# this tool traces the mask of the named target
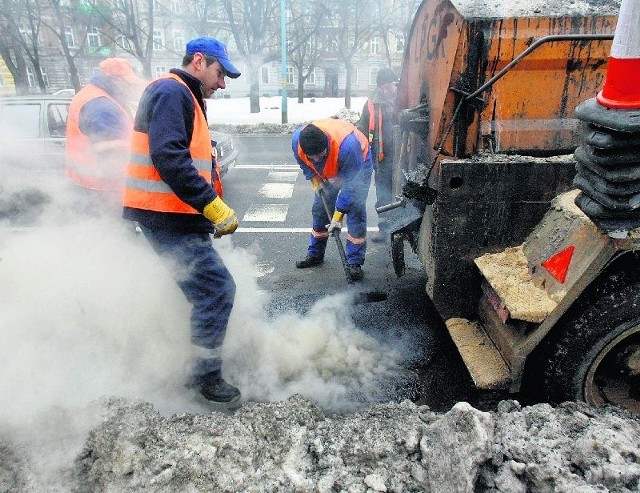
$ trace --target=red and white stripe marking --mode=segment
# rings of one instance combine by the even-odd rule
[[[640,109],[640,0],[622,0],[620,11],[608,64],[607,74],[602,91],[598,93],[597,100],[600,104],[609,108],[624,109]]]

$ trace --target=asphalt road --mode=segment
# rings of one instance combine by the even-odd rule
[[[389,398],[399,400],[407,397],[435,408],[445,408],[460,400],[475,402],[483,399],[474,390],[457,352],[425,293],[425,276],[417,256],[405,245],[406,272],[399,279],[394,272],[388,243],[369,242],[362,282],[348,284],[335,241],[330,237],[324,264],[313,269],[296,269],[295,262],[306,255],[311,221],[310,210],[313,194],[310,184],[305,180],[291,153],[289,136],[236,136],[236,145],[240,150],[237,165],[224,177],[225,199],[237,212],[241,225],[232,238],[234,245],[249,248],[258,255],[257,264],[259,286],[270,293],[272,298],[270,309],[274,312],[293,309],[302,313],[315,301],[327,295],[342,292],[353,293],[353,320],[358,328],[394,347],[401,348],[408,376],[389,392]],[[377,218],[374,207],[375,189],[371,186],[368,203],[368,229],[370,234],[377,232]]]

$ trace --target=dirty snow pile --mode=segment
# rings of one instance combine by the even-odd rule
[[[232,415],[218,413],[182,413],[163,418],[148,402],[110,398],[95,404],[94,414],[102,413],[102,422],[89,433],[82,449],[69,464],[61,464],[55,482],[38,480],[47,464],[27,460],[5,436],[0,447],[0,492],[38,493],[43,491],[96,492],[320,492],[482,492],[505,493],[546,492],[584,493],[638,491],[640,476],[640,422],[618,409],[592,409],[583,404],[567,403],[555,409],[545,404],[522,408],[514,401],[502,401],[495,412],[482,412],[465,403],[457,403],[449,412],[439,414],[410,402],[379,404],[351,414],[327,414],[309,400],[294,396],[280,402],[247,404]],[[64,424],[61,416],[52,426]]]

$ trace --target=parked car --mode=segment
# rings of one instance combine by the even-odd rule
[[[33,160],[38,169],[64,170],[64,152],[66,140],[66,124],[71,97],[62,95],[39,95],[35,96],[20,96],[0,97],[0,128],[2,132],[3,161],[8,154],[12,161]],[[232,168],[239,152],[235,149],[232,135],[223,132],[211,131],[211,139],[217,143],[217,149],[221,171],[223,175]]]
[[[66,125],[71,97],[56,95],[34,95],[0,97],[0,192],[6,192],[9,182],[21,181],[30,185],[31,194],[38,181],[50,183],[52,177],[57,177],[60,182],[64,176],[64,162],[66,138]],[[233,136],[226,133],[211,131],[211,139],[215,141],[222,176],[234,166],[238,153],[234,146]],[[0,202],[0,220],[7,217],[7,208],[13,210],[16,200],[12,200],[6,193]],[[31,200],[34,195],[28,195]]]
[[[72,98],[75,94],[76,93],[75,89],[71,88],[66,88],[68,89],[63,89],[53,92],[52,95],[57,96],[63,96]]]

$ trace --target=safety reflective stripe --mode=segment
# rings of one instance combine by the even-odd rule
[[[150,155],[147,154],[131,153],[129,157],[129,162],[134,165],[141,167],[147,167],[150,169],[156,169],[152,162]],[[211,159],[202,159],[192,158],[192,162],[195,168],[199,171],[209,172],[211,171],[212,163]]]
[[[352,244],[359,245],[366,243],[366,237],[355,237],[349,234],[347,234],[347,241],[351,242]]]
[[[221,347],[215,348],[207,348],[193,344],[191,346],[192,352],[191,350],[192,355],[198,357],[206,359],[220,359],[222,355]]]
[[[329,234],[328,231],[320,232],[318,232],[312,229],[311,233],[314,238],[319,239],[328,238]]]
[[[377,119],[378,123],[378,161],[382,161],[384,158],[383,145],[384,147],[382,124],[383,117],[381,108],[379,105],[378,110],[378,115]],[[369,118],[369,123],[368,127],[369,133],[369,143],[373,142],[375,123],[375,108],[372,100],[369,97],[367,104],[368,104]]]

